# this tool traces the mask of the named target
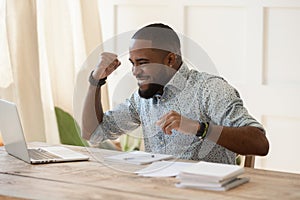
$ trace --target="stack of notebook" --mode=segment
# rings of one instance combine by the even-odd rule
[[[242,178],[238,177],[244,173],[244,168],[240,166],[234,165],[223,164],[200,161],[200,162],[194,164],[180,171],[179,176],[178,174],[179,183],[176,184],[177,187],[186,188],[194,188],[208,190],[221,191],[225,191],[247,182],[249,181],[249,178],[244,177]]]

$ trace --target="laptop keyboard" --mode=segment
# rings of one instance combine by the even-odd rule
[[[28,149],[28,150],[30,157],[31,158],[35,160],[51,159],[53,159],[62,158],[60,157],[55,155],[42,149]]]

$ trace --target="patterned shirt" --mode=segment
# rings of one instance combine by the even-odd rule
[[[163,115],[173,110],[188,118],[202,122],[209,122],[216,125],[232,127],[253,126],[263,129],[262,125],[249,115],[237,91],[222,78],[208,73],[190,70],[184,63],[164,88],[163,94],[149,99],[145,99],[140,97],[137,90],[128,100],[113,109],[104,113],[103,122],[97,128],[90,138],[90,143],[98,143],[108,139],[116,139],[122,134],[129,132],[142,125],[144,143],[146,152],[170,154],[182,159],[201,160],[212,162],[235,164],[236,154],[233,152],[207,139],[201,140],[194,135],[187,135],[173,129],[171,135],[165,134],[160,127],[155,124]]]

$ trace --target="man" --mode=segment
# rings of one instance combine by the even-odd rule
[[[132,65],[132,72],[138,82],[139,89],[128,99],[113,110],[103,113],[100,100],[101,96],[100,88],[105,83],[106,77],[121,65],[116,55],[112,53],[102,53],[100,62],[92,72],[89,79],[90,84],[83,111],[82,132],[83,137],[93,143],[98,143],[108,139],[116,139],[121,135],[142,125],[145,148],[147,152],[171,154],[180,158],[234,164],[236,154],[249,155],[264,155],[268,154],[269,144],[262,125],[249,115],[241,100],[237,91],[222,78],[202,72],[190,70],[182,60],[180,46],[180,41],[176,33],[169,26],[162,24],[151,24],[137,31],[132,37],[129,52]]]

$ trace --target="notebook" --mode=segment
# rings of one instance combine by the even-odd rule
[[[85,161],[90,158],[87,156],[69,149],[61,146],[41,147],[28,149],[23,132],[22,126],[20,120],[16,105],[14,103],[10,102],[0,99],[0,129],[4,143],[6,151],[11,155],[28,163],[34,164],[47,163],[57,162],[76,161]]]
[[[221,182],[238,176],[244,173],[244,168],[240,166],[236,165],[224,164],[220,163],[216,163],[200,161],[189,167],[182,170],[179,176],[189,180],[193,180],[194,179],[199,180],[200,177],[202,181],[217,182]]]
[[[244,177],[240,178],[235,178],[232,180],[226,183],[222,184],[203,183],[176,183],[175,186],[179,188],[189,188],[205,190],[218,191],[226,191],[241,185],[246,183],[249,182],[250,179],[247,177]]]
[[[192,188],[208,190],[221,191],[225,191],[238,186],[245,183],[249,181],[249,178],[245,177],[237,177],[244,173],[244,168],[240,166],[227,164],[215,163],[201,161],[186,168],[182,169],[177,177],[179,181],[175,186],[182,188]]]

